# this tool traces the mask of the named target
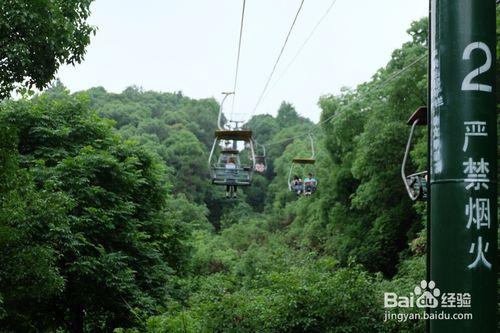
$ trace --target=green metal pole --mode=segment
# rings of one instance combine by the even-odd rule
[[[430,275],[439,291],[440,305],[430,313],[444,313],[446,319],[430,319],[430,332],[435,333],[453,332],[490,333],[497,332],[497,287],[496,282],[497,240],[497,141],[495,95],[496,26],[495,15],[495,0],[431,0],[431,108],[430,112],[431,140],[430,160],[431,202]],[[471,313],[473,319],[457,319],[456,315]]]
[[[427,109],[427,130],[428,134],[427,139],[427,162],[426,169],[429,173],[430,168],[431,142],[430,138],[431,128],[430,122],[431,114],[431,85],[430,81],[431,73],[431,51],[433,48],[430,37],[433,27],[431,11],[432,5],[432,0],[429,0],[428,7],[428,31],[429,35],[428,40],[427,74],[427,105],[429,106]],[[431,218],[430,214],[431,208],[431,202],[432,190],[430,185],[427,186],[427,191],[426,232],[427,239],[426,254],[426,280],[431,282],[431,250],[430,246],[431,240]],[[430,320],[428,318],[425,324],[425,332],[430,333]],[[424,310],[426,314],[430,314],[430,309],[428,308]]]

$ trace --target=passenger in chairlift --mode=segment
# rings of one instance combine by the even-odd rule
[[[226,197],[229,198],[231,194],[231,189],[232,191],[233,197],[236,198],[237,196],[237,186],[233,185],[227,185],[226,188]],[[228,170],[236,170],[237,167],[235,161],[234,157],[229,157],[227,162],[225,165],[225,169]]]
[[[255,170],[258,172],[263,173],[265,170],[265,165],[262,163],[257,163],[255,166]]]
[[[293,190],[297,193],[295,194],[300,195],[302,194],[304,189],[304,185],[302,179],[300,179],[296,174],[292,183]]]
[[[305,189],[304,194],[306,195],[310,195],[317,190],[317,180],[312,173],[309,173],[307,177],[304,180]]]

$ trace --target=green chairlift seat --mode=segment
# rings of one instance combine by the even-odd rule
[[[230,149],[226,149],[221,151],[218,161],[211,166],[211,174],[212,184],[219,185],[242,186],[250,186],[252,178],[252,168],[248,166],[241,165],[239,154],[239,150]],[[226,168],[226,164],[231,157],[235,160],[236,168],[234,169],[230,169]]]

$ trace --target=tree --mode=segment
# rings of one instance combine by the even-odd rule
[[[0,274],[0,325],[3,332],[30,332],[35,327],[47,331],[54,331],[57,327],[39,307],[40,300],[48,299],[59,296],[65,285],[64,278],[56,265],[59,257],[54,245],[63,241],[69,229],[69,220],[66,215],[72,206],[68,197],[62,193],[51,193],[35,188],[31,172],[19,167],[20,156],[17,151],[17,136],[14,128],[2,122],[0,126],[0,191],[2,198],[0,205]]]
[[[207,178],[208,172],[207,162],[208,156],[205,146],[196,138],[196,136],[187,130],[181,129],[170,136],[165,142],[166,149],[165,151],[167,164],[173,168],[174,172],[174,180],[173,193],[184,193],[188,198],[202,203],[206,195],[208,184]]]
[[[260,115],[255,115],[248,121],[247,126],[252,130],[255,140],[260,143],[263,144],[269,143],[271,139],[279,130],[279,126],[277,120],[273,116],[266,114]]]
[[[96,29],[85,22],[90,14],[89,6],[93,0],[77,0],[73,1],[59,0],[30,1],[24,0],[5,0],[0,3],[0,99],[8,97],[14,89],[24,87],[29,89],[33,87],[42,89],[52,80],[60,65],[80,63],[83,59],[86,47],[90,42],[90,36]]]
[[[167,299],[173,287],[171,281],[173,274],[181,274],[188,249],[183,243],[189,234],[188,221],[174,214],[178,207],[166,204],[170,199],[162,165],[153,155],[133,142],[124,142],[112,132],[110,125],[88,109],[84,96],[70,97],[67,92],[55,98],[51,95],[43,95],[30,101],[9,102],[0,114],[0,124],[18,133],[11,142],[17,142],[20,166],[32,173],[33,185],[41,194],[28,197],[37,199],[25,208],[23,218],[16,227],[22,230],[34,225],[40,231],[32,233],[44,239],[56,232],[63,235],[50,242],[47,251],[41,247],[39,265],[48,272],[56,272],[45,277],[47,288],[55,284],[57,292],[47,289],[46,294],[29,303],[28,296],[18,297],[17,304],[25,303],[53,327],[64,327],[72,332],[95,331],[111,331],[113,327],[134,325],[137,315],[130,307],[140,307],[144,313],[153,314],[160,302]],[[42,328],[46,327],[25,309],[12,307],[19,310],[18,315],[27,314],[23,324]],[[29,285],[18,279],[11,284],[21,290]],[[46,199],[37,206],[40,200],[59,194],[61,202]],[[20,245],[30,242],[31,234],[26,232],[25,241],[17,240]],[[12,304],[10,293],[5,293],[6,306]],[[4,256],[0,256],[2,268],[10,263]],[[36,276],[38,271],[23,267]],[[4,208],[2,213],[10,212]]]
[[[287,102],[283,101],[279,108],[278,113],[276,118],[277,122],[281,129],[286,127],[290,127],[294,125],[299,124],[302,120],[306,120],[305,119],[299,116],[293,105]]]

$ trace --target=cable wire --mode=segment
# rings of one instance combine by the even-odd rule
[[[429,57],[427,56],[429,55],[425,54],[423,55],[399,71],[395,73],[385,80],[384,79],[383,85],[382,85],[379,87],[376,88],[379,89],[392,80],[397,77],[402,73],[410,68],[419,62],[423,59]]]
[[[258,100],[252,111],[250,119],[252,117],[260,104],[262,100],[276,69],[279,62],[287,44],[290,36],[296,23],[296,22],[301,11],[305,0],[301,0],[300,6],[299,7],[296,13],[293,21],[286,36],[285,40],[282,46],[279,54],[275,62],[272,70],[260,95]]]
[[[424,59],[429,55],[425,54],[414,61],[399,71],[390,76],[385,80],[378,83],[369,93],[372,93],[377,91],[384,87],[387,83],[391,81],[400,75],[404,72],[418,63]],[[265,145],[267,147],[276,145],[308,135],[310,135],[313,128],[315,128],[333,119],[338,114],[334,112],[334,114],[326,118],[318,123],[313,125],[311,131],[306,132],[301,134],[270,143]],[[360,110],[359,112],[364,112],[364,110]]]
[[[235,102],[236,98],[236,91],[238,78],[240,59],[242,41],[242,37],[244,24],[245,9],[246,5],[246,0],[243,0],[242,11],[241,16],[240,29],[238,47],[236,64],[235,75],[234,81],[233,88],[234,95],[232,100],[231,115],[230,119],[233,120]]]
[[[279,77],[274,82],[265,95],[262,100],[265,100],[269,94],[277,85],[283,78],[292,65],[293,65],[303,50],[317,30],[321,24],[326,18],[329,14],[333,8],[337,0],[333,0],[330,5],[311,31],[310,33],[303,43],[299,48],[297,52],[293,58],[281,73]]]

